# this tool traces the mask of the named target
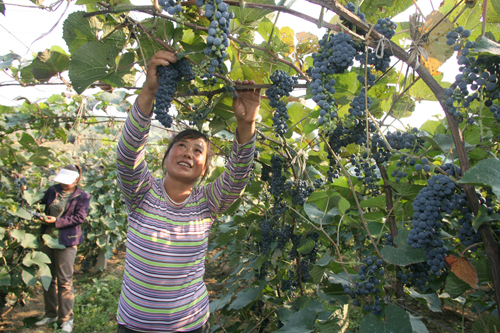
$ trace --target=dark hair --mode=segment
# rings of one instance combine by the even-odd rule
[[[63,169],[65,169],[73,171],[77,171],[79,174],[79,176],[77,180],[77,185],[81,185],[80,180],[81,182],[82,171],[81,167],[79,165],[73,164],[75,165],[68,165],[63,167]]]
[[[203,181],[210,171],[211,163],[214,153],[211,142],[207,136],[201,132],[197,130],[193,129],[187,129],[178,133],[171,141],[168,146],[163,158],[162,163],[163,167],[169,152],[176,143],[184,139],[202,139],[206,142],[207,146],[207,151],[205,163],[205,168],[206,166],[205,172],[201,179]]]

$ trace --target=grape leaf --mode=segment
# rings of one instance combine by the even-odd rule
[[[399,247],[388,246],[384,246],[381,251],[381,253],[384,259],[389,262],[401,266],[406,266],[415,263],[422,262],[427,260],[423,248],[415,249],[408,245],[406,241],[408,237],[409,231],[407,230],[401,230],[395,238],[393,244]]]
[[[437,294],[436,293],[430,294],[421,294],[410,288],[410,296],[414,298],[420,299],[424,299],[427,303],[429,309],[434,312],[442,312],[441,310],[441,306],[439,298]]]
[[[275,332],[278,333],[308,333],[314,331],[314,325],[316,318],[316,311],[309,308],[304,308],[299,311],[288,317],[288,320],[284,324],[284,326]]]
[[[428,56],[427,60],[422,57],[421,61],[423,66],[434,76],[442,73],[437,69],[448,59],[454,54],[453,48],[445,43],[447,42],[446,34],[450,31],[454,29],[453,23],[448,18],[444,18],[444,14],[436,10],[434,11],[426,17],[426,21],[420,32],[424,36],[428,33],[427,41],[423,47],[427,52]]]
[[[73,54],[83,45],[89,41],[97,40],[97,35],[102,25],[96,17],[86,18],[82,15],[86,12],[80,11],[70,13],[64,22],[63,27],[63,38],[65,41],[71,54]]]
[[[359,333],[390,333],[394,332],[403,333],[412,333],[412,327],[408,313],[407,313],[396,305],[389,305],[385,310],[386,316],[385,321],[381,321],[375,315],[370,313],[364,317],[361,321],[359,329]]]
[[[477,162],[477,164],[465,172],[462,178],[457,183],[464,184],[486,186],[490,186],[497,197],[500,197],[500,161],[496,159],[488,159]]]
[[[479,289],[478,282],[478,277],[477,272],[474,266],[464,257],[456,257],[451,254],[445,257],[446,263],[451,267],[451,271],[459,278],[463,281],[469,284],[473,289]]]

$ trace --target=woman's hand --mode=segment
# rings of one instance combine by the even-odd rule
[[[157,67],[160,66],[167,66],[171,63],[174,63],[178,60],[175,54],[171,52],[163,50],[160,50],[150,59],[147,65],[146,81],[144,82],[143,87],[139,95],[137,100],[139,107],[144,114],[149,115],[151,114],[156,91],[158,90],[159,84],[158,85],[159,77]]]
[[[238,97],[233,100],[233,109],[238,125],[237,129],[238,135],[238,140],[240,144],[248,142],[253,136],[255,132],[255,122],[260,106],[260,89],[247,89],[237,91]],[[247,84],[253,85],[256,82],[252,81],[244,80],[242,84],[246,85]],[[241,84],[239,80],[235,83]]]
[[[55,223],[56,221],[56,217],[50,216],[46,216],[44,217],[40,217],[41,220],[47,223]]]

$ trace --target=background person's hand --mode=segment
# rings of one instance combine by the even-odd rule
[[[56,221],[56,217],[50,216],[46,216],[44,217],[40,217],[41,220],[47,223],[55,223]]]

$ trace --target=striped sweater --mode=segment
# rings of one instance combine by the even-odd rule
[[[144,147],[148,138],[151,119],[143,114],[136,103],[132,108],[126,121],[118,144],[117,155],[117,167],[119,184],[129,211],[128,218],[127,244],[123,282],[117,314],[118,323],[138,332],[183,332],[195,330],[203,325],[208,319],[209,299],[203,279],[205,269],[204,264],[208,241],[209,230],[217,214],[222,212],[235,202],[246,186],[253,159],[255,144],[255,137],[246,144],[238,145],[235,140],[229,160],[223,173],[214,181],[204,186],[195,187],[188,202],[182,207],[172,206],[162,195],[162,180],[154,178],[150,173],[144,159],[145,152]]]

